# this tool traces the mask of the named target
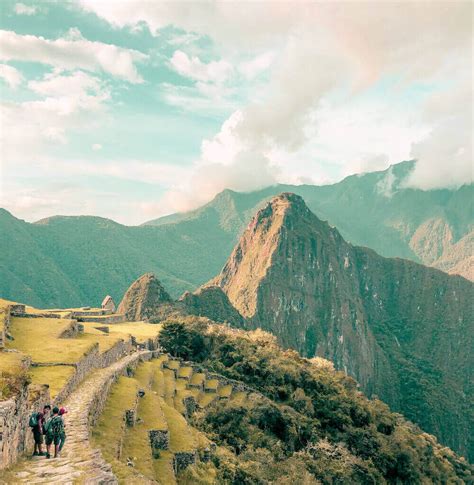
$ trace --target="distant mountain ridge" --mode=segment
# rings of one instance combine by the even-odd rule
[[[147,272],[154,272],[174,298],[189,290],[194,290],[219,272],[251,218],[271,197],[283,191],[291,191],[303,196],[309,208],[338,228],[347,241],[372,248],[385,256],[398,256],[433,265],[445,271],[458,271],[466,277],[472,276],[473,216],[474,185],[464,186],[456,190],[425,191],[399,188],[400,183],[413,166],[413,162],[404,162],[384,171],[349,177],[336,184],[327,186],[276,186],[250,193],[241,193],[225,190],[204,206],[188,213],[172,215],[148,225],[129,227],[104,218],[89,216],[56,216],[43,219],[33,224],[17,219],[5,210],[0,210],[0,293],[7,298],[40,307],[72,307],[97,303],[108,293],[118,302],[132,281]]]
[[[352,243],[369,247],[388,257],[397,256],[409,259],[474,280],[474,265],[472,257],[474,245],[474,184],[465,185],[455,190],[442,189],[427,191],[403,187],[404,182],[414,166],[415,161],[407,161],[392,166],[386,170],[350,176],[335,184],[319,186],[305,185],[277,185],[249,193],[242,193],[226,190],[217,195],[215,199],[201,208],[185,213],[175,214],[146,222],[144,225],[178,224],[187,221],[205,220],[211,217],[219,219],[219,229],[237,239],[257,210],[272,197],[283,192],[291,192],[302,196],[309,208],[340,231],[344,238]]]
[[[471,405],[474,399],[472,383],[474,328],[472,317],[472,303],[474,299],[474,284],[461,277],[449,275],[404,259],[382,257],[370,249],[351,245],[342,238],[337,229],[322,221],[309,210],[302,198],[294,194],[281,194],[270,201],[251,221],[221,272],[210,284],[221,287],[234,307],[247,319],[243,326],[248,329],[261,328],[276,335],[283,346],[296,349],[304,356],[320,356],[333,361],[337,367],[356,378],[367,395],[376,395],[427,431],[436,435],[446,444],[470,457],[474,458],[474,415]]]

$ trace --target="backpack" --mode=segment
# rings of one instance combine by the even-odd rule
[[[38,426],[39,422],[38,421],[38,414],[40,413],[35,412],[30,415],[29,422],[29,426],[33,428]]]
[[[60,436],[63,431],[63,422],[61,417],[59,416],[54,416],[51,420],[51,424],[50,429],[49,431],[51,435],[55,437]]]

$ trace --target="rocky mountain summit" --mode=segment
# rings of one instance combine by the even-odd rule
[[[284,193],[272,199],[251,221],[221,272],[211,283],[221,287],[233,305],[245,319],[246,328],[261,328],[275,334],[283,346],[296,349],[304,356],[321,356],[333,361],[338,368],[355,377],[368,395],[377,395],[426,430],[436,435],[446,444],[472,458],[474,454],[472,435],[472,370],[474,366],[472,354],[474,330],[472,320],[473,283],[461,277],[452,276],[407,260],[383,258],[368,248],[354,246],[346,242],[337,230],[319,219],[310,211],[301,197],[290,193]]]
[[[147,320],[151,317],[156,316],[158,312],[162,309],[163,305],[169,305],[172,301],[170,296],[153,273],[146,273],[138,278],[127,290],[118,308],[118,313],[124,314],[129,321]]]

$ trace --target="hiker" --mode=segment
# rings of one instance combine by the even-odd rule
[[[43,441],[43,427],[46,420],[51,410],[51,406],[47,403],[43,408],[42,412],[35,412],[30,416],[29,425],[32,429],[34,441],[34,451],[33,456],[46,456],[42,449]]]
[[[62,431],[60,436],[59,453],[60,454],[64,445],[66,438],[65,427],[66,427],[65,423],[64,416],[68,411],[63,407],[59,409],[59,415],[62,417],[63,421],[63,431]]]
[[[46,457],[48,460],[51,456],[50,451],[51,444],[54,444],[54,458],[57,458],[62,434],[64,433],[64,441],[65,439],[65,433],[63,419],[59,414],[59,407],[54,407],[52,411],[52,415],[49,420],[45,422],[44,427],[46,438],[46,442],[47,450]]]

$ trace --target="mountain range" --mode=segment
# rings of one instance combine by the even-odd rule
[[[355,378],[368,396],[376,395],[427,431],[439,437],[442,442],[463,453],[474,457],[474,445],[470,429],[474,429],[472,372],[473,368],[474,329],[472,318],[474,284],[460,276],[451,276],[441,271],[404,259],[382,257],[371,249],[355,246],[345,241],[337,229],[322,221],[309,210],[302,198],[294,194],[281,194],[273,199],[257,213],[242,236],[220,274],[206,285],[221,288],[234,308],[246,319],[242,326],[247,329],[261,328],[276,335],[283,347],[296,349],[304,357],[320,356],[333,361],[337,367]],[[200,315],[207,315],[201,308]]]
[[[283,348],[292,348],[305,358],[320,357],[333,361],[336,367],[355,378],[366,395],[379,397],[425,430],[435,435],[445,444],[467,456],[474,457],[474,445],[471,431],[474,427],[472,378],[474,337],[472,317],[473,283],[460,276],[448,274],[405,259],[382,257],[372,250],[347,243],[339,232],[310,211],[301,197],[290,193],[283,193],[271,199],[250,222],[220,273],[192,294],[188,292],[173,303],[153,276],[144,275],[131,285],[120,306],[127,315],[140,307],[140,312],[135,318],[159,322],[166,318],[179,319],[183,314],[204,317],[245,330],[263,329],[275,335]]]
[[[168,216],[133,227],[125,226],[104,218],[88,216],[55,216],[33,223],[26,223],[0,208],[0,292],[4,297],[41,307],[62,307],[86,305],[95,302],[99,303],[105,294],[111,294],[116,300],[120,299],[130,282],[146,272],[155,272],[173,297],[198,287],[219,272],[252,216],[274,195],[288,191],[301,195],[311,210],[337,228],[347,241],[372,248],[382,255],[402,257],[473,279],[474,213],[473,215],[474,185],[467,185],[455,190],[444,189],[427,191],[405,188],[403,184],[413,167],[415,162],[403,162],[383,171],[351,176],[336,184],[322,186],[304,185],[298,186],[278,185],[254,192],[242,193],[226,190],[219,194],[209,203],[194,211]]]

